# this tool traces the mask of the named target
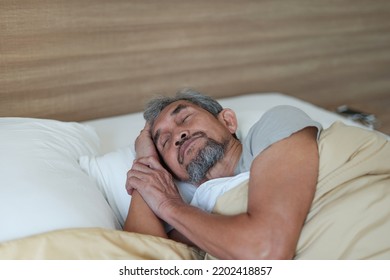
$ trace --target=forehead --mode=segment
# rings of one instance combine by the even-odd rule
[[[199,109],[201,108],[187,101],[179,100],[181,101],[176,101],[170,104],[163,109],[155,120],[154,122],[154,126],[155,126],[162,121],[166,121],[166,120],[174,118],[177,115],[182,111],[189,108]]]
[[[156,130],[162,125],[166,124],[170,121],[174,121],[176,116],[180,114],[180,112],[187,111],[187,110],[196,111],[207,114],[211,114],[211,113],[197,105],[194,104],[188,101],[183,100],[179,100],[172,103],[165,107],[158,116],[155,120],[151,129],[152,133]]]

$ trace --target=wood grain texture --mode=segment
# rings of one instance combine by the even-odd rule
[[[0,116],[21,116],[51,118],[78,121],[132,112],[142,110],[145,102],[152,96],[158,94],[174,94],[179,88],[192,87],[215,97],[230,96],[253,92],[282,92],[330,109],[336,105],[377,100],[388,105],[390,101],[390,2],[386,0],[333,0],[313,1],[309,0],[225,1],[192,1],[170,0],[162,1],[44,0],[31,1],[23,0],[0,0]]]

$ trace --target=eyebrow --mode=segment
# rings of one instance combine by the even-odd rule
[[[185,104],[180,104],[171,112],[170,116],[174,116],[180,113],[182,110],[187,108],[189,106]],[[153,138],[153,141],[156,146],[158,146],[157,145],[161,132],[159,128],[156,132],[156,133]]]
[[[172,116],[177,115],[181,111],[189,106],[185,104],[179,104],[171,113],[170,115]]]

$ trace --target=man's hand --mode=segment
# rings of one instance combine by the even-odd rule
[[[150,124],[147,122],[145,126],[136,139],[135,144],[135,149],[137,158],[148,157],[153,157],[157,159],[159,159],[158,153],[155,146],[153,141],[152,138],[150,130]]]
[[[133,195],[129,209],[129,212],[124,225],[124,230],[134,232],[153,235],[168,238],[162,223],[160,219],[154,214],[152,210],[134,186],[136,184],[142,183],[139,187],[143,187],[144,180],[139,180],[138,183],[134,183],[140,178],[144,179],[149,177],[151,169],[152,163],[141,163],[148,158],[151,162],[155,162],[154,165],[159,165],[159,157],[151,136],[150,130],[150,126],[147,122],[145,126],[135,141],[135,147],[137,159],[134,162],[130,171],[128,171],[127,177],[126,188],[129,195]]]
[[[158,159],[157,159],[152,156],[140,158],[134,161],[132,168],[127,174],[126,188],[129,194],[131,194],[133,190],[137,190],[144,200],[156,215],[162,218],[164,208],[174,205],[180,205],[184,203],[178,191],[171,174],[162,166]]]

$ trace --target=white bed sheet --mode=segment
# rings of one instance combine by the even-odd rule
[[[239,124],[239,128],[238,137],[243,137],[256,120],[266,111],[271,108],[278,105],[290,105],[298,107],[307,113],[310,117],[319,122],[326,128],[336,121],[341,121],[347,124],[363,127],[361,124],[354,122],[344,117],[299,99],[280,93],[255,93],[234,97],[226,98],[218,100],[223,107],[227,107],[232,109],[236,112]],[[101,142],[100,152],[103,154],[132,144],[135,140],[144,125],[144,120],[141,112],[89,121],[83,122],[94,127],[100,138]]]

